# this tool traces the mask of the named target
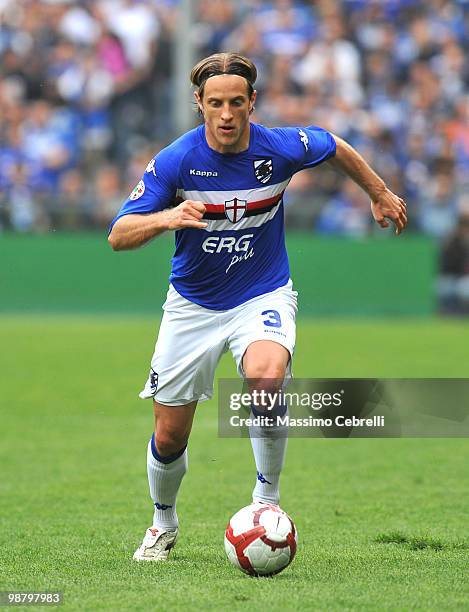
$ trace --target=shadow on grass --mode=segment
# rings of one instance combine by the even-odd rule
[[[435,551],[450,550],[469,550],[469,543],[466,542],[446,543],[438,539],[432,537],[418,536],[408,536],[400,532],[392,532],[379,534],[374,541],[381,544],[393,544],[402,545],[411,550],[419,550],[430,549]]]

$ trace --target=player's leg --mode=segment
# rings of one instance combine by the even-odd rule
[[[148,445],[147,456],[147,468],[150,492],[154,505],[153,527],[161,529],[176,529],[178,525],[178,519],[176,509],[176,499],[183,478],[187,470],[187,444],[191,429],[197,402],[192,402],[186,405],[178,406],[167,406],[154,401],[155,430]]]
[[[291,357],[294,351],[296,331],[295,320],[297,309],[297,296],[290,283],[268,294],[263,295],[236,309],[232,323],[235,328],[229,339],[229,345],[237,364],[239,374],[248,380],[251,389],[273,393],[279,390],[290,376]],[[276,422],[276,427],[250,427],[250,435],[256,464],[257,476],[256,484],[253,494],[253,499],[279,504],[279,480],[284,461],[287,442],[287,427]],[[276,416],[286,413],[286,406],[275,405]]]
[[[165,561],[176,542],[178,530],[178,519],[176,509],[176,500],[182,480],[187,470],[187,446],[197,402],[195,401],[179,406],[166,406],[154,400],[155,430],[148,444],[147,453],[147,470],[150,493],[154,506],[154,513],[152,525],[146,532],[142,543],[133,555],[137,561]]]
[[[176,539],[178,522],[176,510],[176,498],[187,467],[187,443],[190,433],[197,403],[211,397],[215,367],[224,349],[224,343],[218,333],[217,315],[190,302],[181,296],[171,286],[164,308],[164,313],[151,365],[150,374],[140,397],[154,399],[155,429],[147,449],[147,469],[150,493],[154,506],[153,526],[148,529],[142,544],[133,557],[138,560],[165,560]]]
[[[284,464],[287,442],[287,427],[276,423],[276,417],[285,415],[286,407],[277,401],[272,409],[270,401],[267,406],[260,403],[251,407],[254,416],[266,416],[272,419],[273,426],[250,426],[250,438],[256,465],[257,479],[253,494],[253,501],[262,501],[275,504],[279,504],[279,483],[281,471]],[[243,368],[251,396],[254,391],[269,393],[271,398],[282,389],[288,365],[290,361],[290,353],[284,346],[272,341],[263,340],[254,342],[248,346],[243,358]]]

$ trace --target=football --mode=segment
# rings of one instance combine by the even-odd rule
[[[277,506],[264,503],[256,502],[239,510],[231,519],[226,528],[224,541],[226,554],[233,565],[242,571],[253,576],[271,576],[279,573],[289,565],[295,556],[297,545],[297,530],[291,518]]]

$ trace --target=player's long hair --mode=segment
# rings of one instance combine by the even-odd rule
[[[253,62],[247,58],[239,54],[230,52],[217,53],[203,59],[196,64],[192,70],[190,76],[192,84],[198,88],[198,94],[202,100],[203,96],[205,83],[209,77],[225,74],[237,75],[245,78],[247,82],[249,99],[254,91],[254,86],[257,76],[257,69]]]

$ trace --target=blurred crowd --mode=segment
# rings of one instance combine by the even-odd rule
[[[169,62],[164,55],[175,10],[170,4],[124,0],[74,1],[0,0],[0,225],[20,231],[43,231],[50,228],[69,229],[105,226],[119,207],[129,188],[154,153],[154,148],[168,138],[166,111],[157,107],[162,98],[156,89],[168,78]]]
[[[320,125],[348,140],[364,154],[393,190],[407,198],[411,228],[444,243],[453,238],[469,213],[469,63],[465,61],[469,47],[469,0],[271,0],[194,0],[196,19],[190,34],[198,46],[196,59],[220,50],[235,50],[251,57],[259,67],[258,102],[254,119],[266,125]],[[28,231],[105,227],[142,173],[149,159],[176,136],[172,114],[174,43],[180,8],[178,0],[0,0],[0,228]],[[289,227],[310,228],[318,233],[360,237],[376,231],[371,224],[367,199],[353,183],[327,171],[299,173],[292,182],[286,208]]]

